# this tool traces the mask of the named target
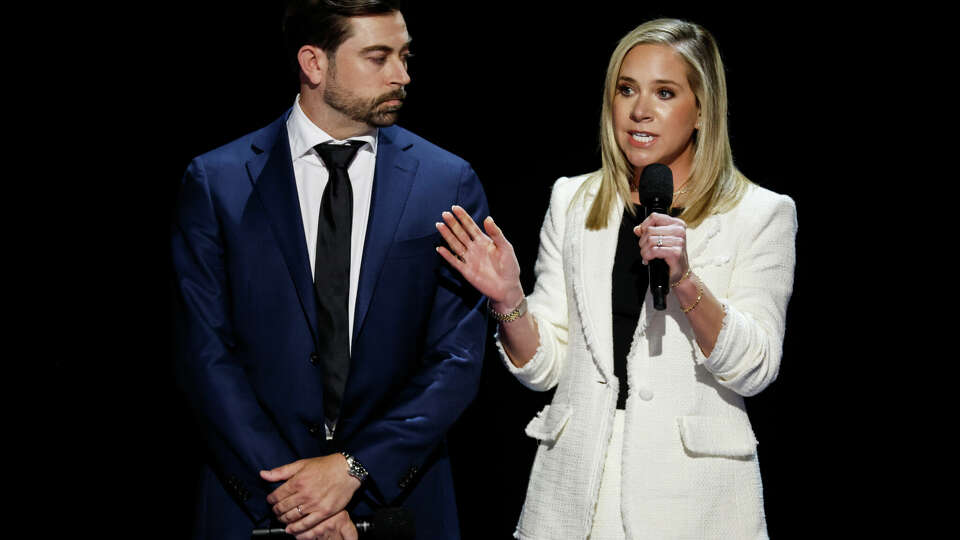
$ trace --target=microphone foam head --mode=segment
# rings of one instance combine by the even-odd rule
[[[673,182],[672,171],[665,165],[657,163],[646,165],[641,173],[638,185],[638,195],[639,199],[644,206],[662,206],[668,209],[672,202],[673,190]]]

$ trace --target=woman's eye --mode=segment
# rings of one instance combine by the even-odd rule
[[[660,89],[658,92],[658,96],[663,99],[668,99],[674,96],[674,94],[671,90],[665,89]]]
[[[629,96],[633,94],[633,89],[629,86],[625,85],[621,85],[617,87],[618,93],[619,93],[624,96]]]

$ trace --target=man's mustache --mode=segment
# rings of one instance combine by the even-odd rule
[[[375,105],[378,105],[388,101],[396,99],[401,100],[405,100],[407,95],[405,88],[400,88],[400,89],[390,92],[379,97]]]

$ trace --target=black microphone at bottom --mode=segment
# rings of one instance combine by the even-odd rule
[[[358,538],[362,540],[413,540],[416,536],[413,517],[409,510],[403,507],[387,507],[376,510],[372,517],[355,521],[355,525],[358,531]]]
[[[358,532],[358,539],[363,540],[415,540],[415,530],[413,517],[407,508],[400,507],[389,507],[378,509],[371,517],[359,517],[354,520],[354,524]],[[270,538],[294,538],[294,536],[287,534],[283,528],[263,528],[252,530],[251,540]]]

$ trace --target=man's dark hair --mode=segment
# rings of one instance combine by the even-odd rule
[[[299,65],[296,54],[303,45],[314,45],[325,51],[328,58],[332,58],[338,47],[349,37],[351,32],[350,17],[390,13],[400,9],[399,0],[289,0],[283,22],[284,39],[288,58],[292,64],[293,71],[299,72]]]

